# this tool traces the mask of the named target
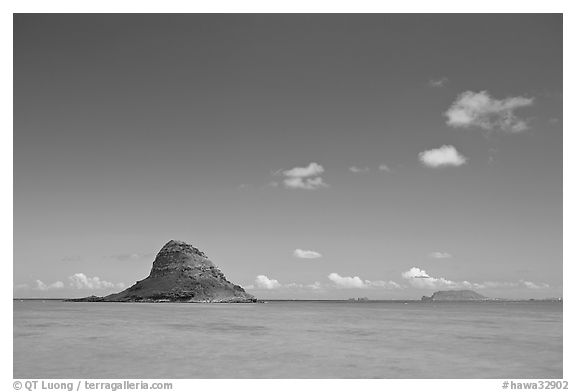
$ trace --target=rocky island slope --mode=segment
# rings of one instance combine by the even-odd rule
[[[471,290],[448,290],[444,291],[439,291],[435,292],[431,297],[423,296],[421,300],[425,302],[440,301],[477,301],[488,300],[488,298]]]
[[[243,288],[228,281],[224,275],[202,251],[182,241],[171,240],[160,250],[155,259],[149,276],[143,280],[137,282],[132,286],[121,292],[103,297],[92,296],[84,298],[67,300],[75,302],[218,302],[233,303],[256,302],[256,298],[246,292]]]

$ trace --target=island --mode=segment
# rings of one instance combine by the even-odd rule
[[[121,292],[102,297],[92,296],[82,298],[65,300],[71,302],[179,302],[224,303],[249,303],[258,302],[256,298],[247,292],[240,286],[229,282],[219,268],[200,250],[182,241],[171,240],[161,248],[154,261],[148,277]]]
[[[434,292],[432,296],[423,296],[421,301],[425,302],[444,301],[485,301],[490,299],[482,295],[471,290],[447,290],[445,291],[440,291]]]
[[[361,297],[355,298],[353,297],[346,300],[349,302],[366,302],[371,300],[367,297]]]

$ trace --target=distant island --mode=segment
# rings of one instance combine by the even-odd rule
[[[371,300],[367,297],[360,297],[356,298],[352,297],[352,298],[347,299],[347,301],[352,302],[366,302]]]
[[[448,290],[444,291],[440,291],[434,292],[432,296],[423,296],[421,300],[425,302],[442,301],[485,301],[490,299],[482,295],[471,290]]]
[[[122,292],[102,297],[93,296],[75,299],[68,299],[69,302],[196,302],[239,303],[258,302],[255,297],[245,292],[243,288],[228,281],[218,267],[200,250],[182,241],[171,240],[162,247],[155,259],[149,276],[143,280],[136,283]]]

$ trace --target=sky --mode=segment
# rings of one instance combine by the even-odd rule
[[[183,240],[203,250],[230,280],[263,299],[417,299],[443,289],[471,289],[489,297],[512,298],[562,297],[562,16],[557,14],[405,14],[180,14],[100,15],[15,14],[14,21],[14,297],[76,297],[114,293],[148,276],[155,255],[169,239]]]

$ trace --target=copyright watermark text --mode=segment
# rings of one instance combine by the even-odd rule
[[[135,381],[121,381],[109,382],[82,380],[71,382],[65,382],[42,380],[31,380],[19,381],[13,381],[13,386],[14,390],[18,391],[22,390],[27,391],[65,391],[69,392],[78,391],[116,391],[159,390],[170,390],[174,387],[171,382],[157,382]]]
[[[532,381],[504,381],[501,387],[505,390],[509,389],[510,390],[559,390],[568,389],[568,381],[560,380],[540,380],[536,381],[530,380]]]

